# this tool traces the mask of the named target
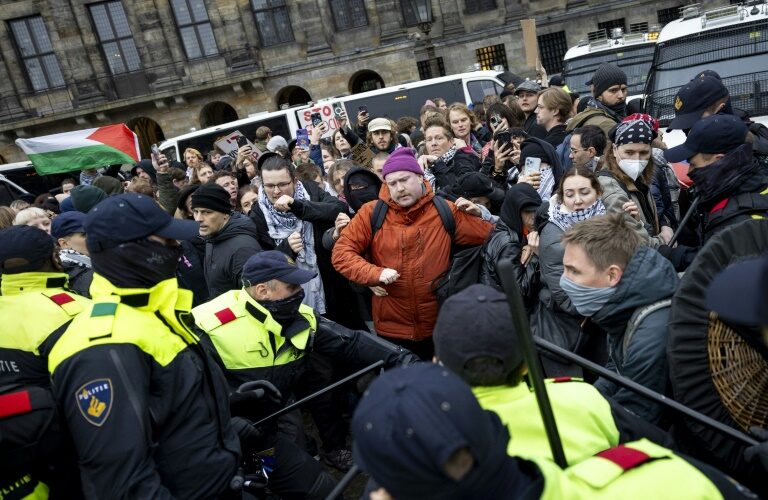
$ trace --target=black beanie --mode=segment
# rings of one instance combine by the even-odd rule
[[[181,189],[179,192],[176,208],[183,213],[186,209],[186,202],[189,197],[202,185],[198,184],[194,184],[192,185],[188,185]]]
[[[592,78],[594,89],[593,95],[596,97],[600,96],[603,92],[612,86],[616,85],[627,84],[627,77],[624,71],[614,64],[607,63],[600,66],[595,72]]]
[[[192,202],[191,201],[192,208],[203,208],[212,210],[223,213],[228,214],[232,211],[232,206],[230,202],[230,194],[222,187],[214,183],[208,183],[200,186],[191,196]]]
[[[84,213],[88,213],[90,209],[107,197],[107,195],[105,191],[97,187],[89,185],[77,185],[70,192],[73,207],[77,210]]]
[[[153,183],[157,184],[157,174],[151,159],[142,159],[139,163],[135,164],[131,170],[131,174],[136,177],[137,173],[137,168],[140,168],[149,175]]]
[[[528,158],[537,158],[541,159],[545,163],[550,163],[549,157],[543,147],[539,143],[532,141],[524,141],[521,146],[520,165],[525,165],[525,160]]]

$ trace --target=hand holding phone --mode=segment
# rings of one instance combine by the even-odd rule
[[[311,114],[311,122],[313,127],[316,127],[320,125],[323,121],[321,113],[317,112],[315,112]]]
[[[523,172],[524,175],[528,176],[534,173],[540,173],[541,167],[541,159],[539,158],[528,157],[525,161]]]

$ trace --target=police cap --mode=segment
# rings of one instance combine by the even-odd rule
[[[16,225],[0,231],[0,270],[4,274],[11,274],[34,271],[39,269],[52,258],[55,246],[53,238],[43,230],[32,226]],[[6,267],[6,261],[11,259],[20,259],[19,264],[11,267]]]

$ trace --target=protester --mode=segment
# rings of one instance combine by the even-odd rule
[[[172,219],[152,199],[129,193],[108,198],[92,209],[84,220],[88,246],[95,273],[91,291],[95,302],[71,321],[48,355],[54,395],[74,441],[85,491],[93,497],[166,496],[189,498],[215,497],[226,493],[239,465],[240,446],[230,423],[228,395],[223,376],[179,317],[189,311],[191,297],[178,289],[175,275],[180,251],[175,239],[196,238],[197,223]],[[147,434],[151,426],[155,437]]]
[[[240,207],[243,214],[248,215],[253,205],[258,202],[259,187],[248,185],[240,188],[238,195],[238,206]]]
[[[218,171],[210,178],[208,182],[213,182],[225,189],[229,195],[229,199],[232,211],[239,211],[238,198],[238,182],[235,174],[229,171]]]
[[[592,125],[586,125],[573,130],[571,134],[569,146],[569,156],[572,167],[586,167],[593,171],[597,171],[597,166],[600,159],[604,154],[606,147],[607,140],[606,135],[599,127]]]
[[[407,348],[424,359],[432,356],[431,334],[437,312],[437,300],[431,288],[432,281],[448,268],[452,242],[433,200],[434,194],[411,150],[402,147],[388,158],[383,170],[385,184],[379,193],[379,202],[365,204],[341,234],[333,250],[333,265],[346,278],[358,284],[383,288],[373,299],[374,324],[377,334]],[[461,245],[477,245],[483,243],[492,228],[491,224],[467,214],[450,202],[446,202],[455,223],[454,243]],[[372,228],[372,217],[377,206],[386,207],[380,231],[374,236]]]
[[[15,216],[13,224],[16,225],[20,225],[36,227],[50,234],[51,230],[51,220],[47,213],[43,209],[35,207],[29,207],[18,212]]]
[[[530,80],[526,80],[515,88],[514,92],[521,109],[525,115],[525,121],[523,125],[524,130],[529,136],[543,139],[547,133],[545,128],[537,124],[537,120],[535,111],[538,104],[538,95],[542,89],[540,85],[534,81]]]
[[[542,202],[536,191],[528,184],[522,183],[511,187],[506,194],[501,208],[499,220],[484,247],[483,258],[484,263],[480,275],[480,282],[501,291],[501,283],[497,270],[498,263],[503,260],[512,260],[515,280],[520,289],[527,306],[530,308],[538,293],[539,279],[539,265],[538,261],[539,237],[535,229],[535,213]]]
[[[91,263],[87,248],[84,226],[85,214],[75,211],[63,213],[54,219],[51,226],[51,234],[57,241],[59,248],[59,257],[62,268],[69,276],[68,284],[70,290],[84,297],[90,297],[89,291],[93,275]]]
[[[480,167],[479,159],[472,148],[462,139],[455,138],[452,130],[444,120],[440,119],[426,121],[424,130],[427,154],[420,156],[418,162],[435,191],[453,186],[458,178],[465,174],[478,171]]]
[[[605,156],[602,161],[602,169],[597,173],[603,190],[602,198],[608,213],[621,213],[642,239],[654,249],[669,242],[673,234],[671,227],[660,225],[655,203],[650,190],[654,172],[654,165],[651,155],[651,143],[655,135],[650,125],[646,120],[635,119],[621,122],[612,132],[610,144],[606,147]],[[630,203],[635,205],[632,209]]]
[[[555,148],[561,144],[566,135],[566,122],[570,118],[572,103],[569,95],[558,87],[550,87],[539,94],[538,101],[535,111],[537,124],[543,127],[548,132],[543,139]]]
[[[195,221],[199,222],[199,234],[205,241],[205,254],[204,267],[209,296],[213,298],[227,291],[240,288],[241,278],[243,265],[250,256],[262,250],[259,242],[257,229],[251,220],[240,214],[233,214],[229,193],[222,187],[214,183],[209,183],[201,186],[191,194],[191,205]]]
[[[521,143],[519,159],[521,174],[518,178],[518,183],[527,183],[534,187],[543,201],[549,200],[552,195],[562,176],[563,170],[554,148],[544,140],[533,137],[529,137]],[[526,167],[528,158],[538,160],[532,171]]]
[[[594,217],[571,227],[562,238],[564,249],[563,265],[564,271],[559,283],[580,315],[589,318],[608,334],[609,368],[663,395],[667,389],[666,349],[670,299],[679,281],[672,265],[654,250],[642,245],[642,239],[618,213]],[[654,424],[660,424],[663,414],[659,405],[637,397],[633,392],[602,378],[595,384],[602,392],[637,415]]]

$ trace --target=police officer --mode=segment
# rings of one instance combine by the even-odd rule
[[[505,295],[488,286],[479,284],[469,287],[446,300],[439,314],[433,334],[437,360],[470,385],[481,406],[498,414],[512,434],[507,450],[512,455],[553,458],[535,395],[523,380],[527,370]],[[545,381],[568,464],[576,463],[598,452],[621,443],[644,437],[668,446],[672,441],[663,431],[641,419],[619,405],[603,397],[595,387],[576,378],[560,377]],[[470,318],[466,311],[474,311]]]
[[[47,357],[54,395],[64,414],[78,454],[84,493],[89,498],[213,498],[226,496],[238,465],[240,448],[237,437],[231,426],[226,382],[187,324],[192,299],[191,292],[178,288],[175,274],[181,251],[177,241],[196,238],[198,230],[196,222],[172,219],[153,199],[132,192],[105,199],[88,212],[84,225],[94,273],[91,291],[94,303],[73,319]]]
[[[498,498],[585,499],[688,498],[720,500],[724,498],[757,498],[712,467],[684,459],[671,451],[646,440],[635,441],[603,451],[563,470],[546,458],[526,459],[508,456],[505,449],[511,433],[495,413],[483,410],[474,397],[469,386],[449,370],[434,364],[423,364],[388,371],[374,381],[356,409],[352,422],[355,462],[381,487],[370,498],[395,498],[399,500],[418,500],[451,498],[474,499]]]
[[[418,361],[410,352],[373,336],[367,332],[349,330],[316,314],[309,306],[302,304],[304,293],[301,285],[310,281],[316,276],[315,272],[298,268],[292,259],[279,251],[265,251],[251,256],[243,267],[243,289],[230,291],[207,303],[192,309],[196,324],[206,332],[219,357],[231,386],[236,387],[249,380],[265,379],[274,384],[285,400],[300,388],[302,379],[307,375],[307,362],[312,353],[324,354],[348,367],[368,365],[382,359],[387,367]],[[296,448],[304,458],[303,462],[293,451],[288,457],[284,447],[288,440],[279,435],[275,444],[277,466],[270,478],[270,489],[283,496],[286,489],[310,498],[324,498],[333,487],[333,482],[328,481],[308,454]],[[300,465],[289,468],[280,465],[287,460]]]
[[[0,324],[4,325],[0,340],[0,472],[0,497],[27,498],[46,498],[48,492],[67,497],[80,497],[79,484],[76,478],[74,451],[66,438],[66,432],[62,429],[51,392],[47,363],[48,352],[58,333],[72,321],[73,317],[90,305],[90,301],[66,290],[67,276],[62,270],[55,255],[54,240],[42,230],[29,226],[13,226],[0,232],[0,269],[2,276],[0,303]]]

